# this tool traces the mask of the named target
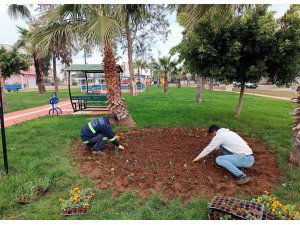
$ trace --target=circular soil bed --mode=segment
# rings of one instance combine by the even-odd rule
[[[127,191],[136,190],[141,196],[146,197],[151,196],[151,189],[157,192],[166,199],[171,199],[180,198],[184,201],[194,198],[210,198],[216,195],[232,196],[243,195],[251,195],[260,194],[264,191],[271,191],[273,186],[280,182],[282,172],[279,168],[275,156],[275,152],[263,144],[262,142],[246,136],[242,135],[254,152],[255,160],[254,167],[247,169],[243,171],[252,178],[251,183],[241,186],[235,185],[235,177],[229,172],[216,164],[215,159],[220,153],[216,150],[196,164],[191,161],[203,150],[210,141],[210,137],[207,134],[207,130],[200,128],[183,128],[179,127],[161,128],[156,128],[136,129],[118,134],[122,136],[120,143],[127,147],[124,152],[116,150],[112,144],[108,143],[105,150],[106,156],[93,155],[91,151],[87,151],[83,145],[79,140],[75,142],[72,148],[72,153],[74,156],[74,165],[77,169],[80,176],[96,180],[99,185],[99,189],[103,189],[108,188],[112,189],[114,196]]]

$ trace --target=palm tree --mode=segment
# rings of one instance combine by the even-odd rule
[[[135,60],[134,63],[135,68],[137,68],[138,81],[140,84],[140,75],[141,77],[142,70],[146,68],[147,64],[145,61],[139,60]]]
[[[105,79],[108,87],[108,95],[110,104],[109,107],[112,112],[116,113],[122,123],[128,126],[134,126],[135,124],[130,115],[125,101],[121,95],[121,91],[119,88],[119,77],[116,71],[117,66],[113,53],[111,41],[113,37],[119,36],[121,32],[121,28],[118,22],[115,18],[111,6],[107,5],[86,5],[68,4],[58,6],[41,17],[42,23],[49,27],[48,32],[40,34],[40,38],[37,44],[42,47],[46,52],[51,44],[52,39],[59,40],[63,38],[68,39],[71,41],[79,41],[100,47],[100,46],[104,45],[104,67]]]
[[[34,63],[36,74],[36,82],[38,86],[39,94],[42,95],[46,92],[45,88],[45,84],[42,69],[42,60],[43,62],[42,56],[39,51],[38,48],[35,47],[30,40],[30,38],[32,33],[28,30],[24,28],[17,26],[18,31],[20,35],[19,40],[15,43],[15,47],[18,48],[24,47],[27,51],[31,53],[34,61]]]
[[[181,79],[184,72],[184,70],[183,66],[179,66],[179,61],[173,61],[175,62],[171,63],[171,74],[172,78],[175,78],[177,82],[177,87],[180,88],[181,88]]]
[[[23,5],[14,4],[10,4],[7,11],[9,16],[15,20],[19,18],[30,20],[32,19],[32,17],[30,11],[27,6]]]
[[[39,94],[42,95],[46,92],[45,87],[42,70],[42,58],[38,49],[33,46],[35,45],[30,44],[29,40],[31,35],[31,30],[29,31],[26,29],[19,27],[17,27],[20,34],[20,38],[15,45],[18,48],[22,47],[32,54],[34,60],[34,64],[36,72],[36,82],[38,86]],[[28,23],[32,24],[33,23],[33,19],[31,14],[30,11],[26,5],[10,4],[8,7],[8,13],[10,17],[16,20],[16,19],[21,18],[25,19]],[[32,27],[32,25],[30,25],[30,30]]]
[[[154,71],[154,73],[165,76],[164,77],[164,93],[167,94],[168,94],[168,79],[171,74],[172,68],[174,68],[174,63],[175,62],[171,61],[171,56],[167,57],[168,56],[165,56],[158,59],[158,62],[154,62],[152,63],[152,67]]]

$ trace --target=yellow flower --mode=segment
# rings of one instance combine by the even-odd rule
[[[64,202],[64,199],[60,198],[59,197],[59,201],[60,203]]]
[[[261,202],[262,201],[262,197],[258,197],[257,200],[257,202]]]
[[[83,206],[84,208],[88,208],[89,206],[88,202],[87,204],[86,202]]]
[[[75,192],[77,192],[81,190],[77,187],[76,187],[72,190]]]
[[[267,191],[262,192],[267,195],[270,193]]]
[[[275,209],[273,207],[272,212],[275,212]]]

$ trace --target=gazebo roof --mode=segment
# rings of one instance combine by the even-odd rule
[[[70,66],[63,69],[66,71],[81,71],[89,73],[103,73],[103,65],[101,64],[73,64]],[[120,65],[117,65],[118,73],[123,72],[123,71]]]

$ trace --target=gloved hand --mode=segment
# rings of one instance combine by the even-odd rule
[[[201,159],[197,156],[193,161],[194,163],[199,161]]]
[[[125,151],[125,147],[121,145],[119,145],[118,148],[123,151]]]

